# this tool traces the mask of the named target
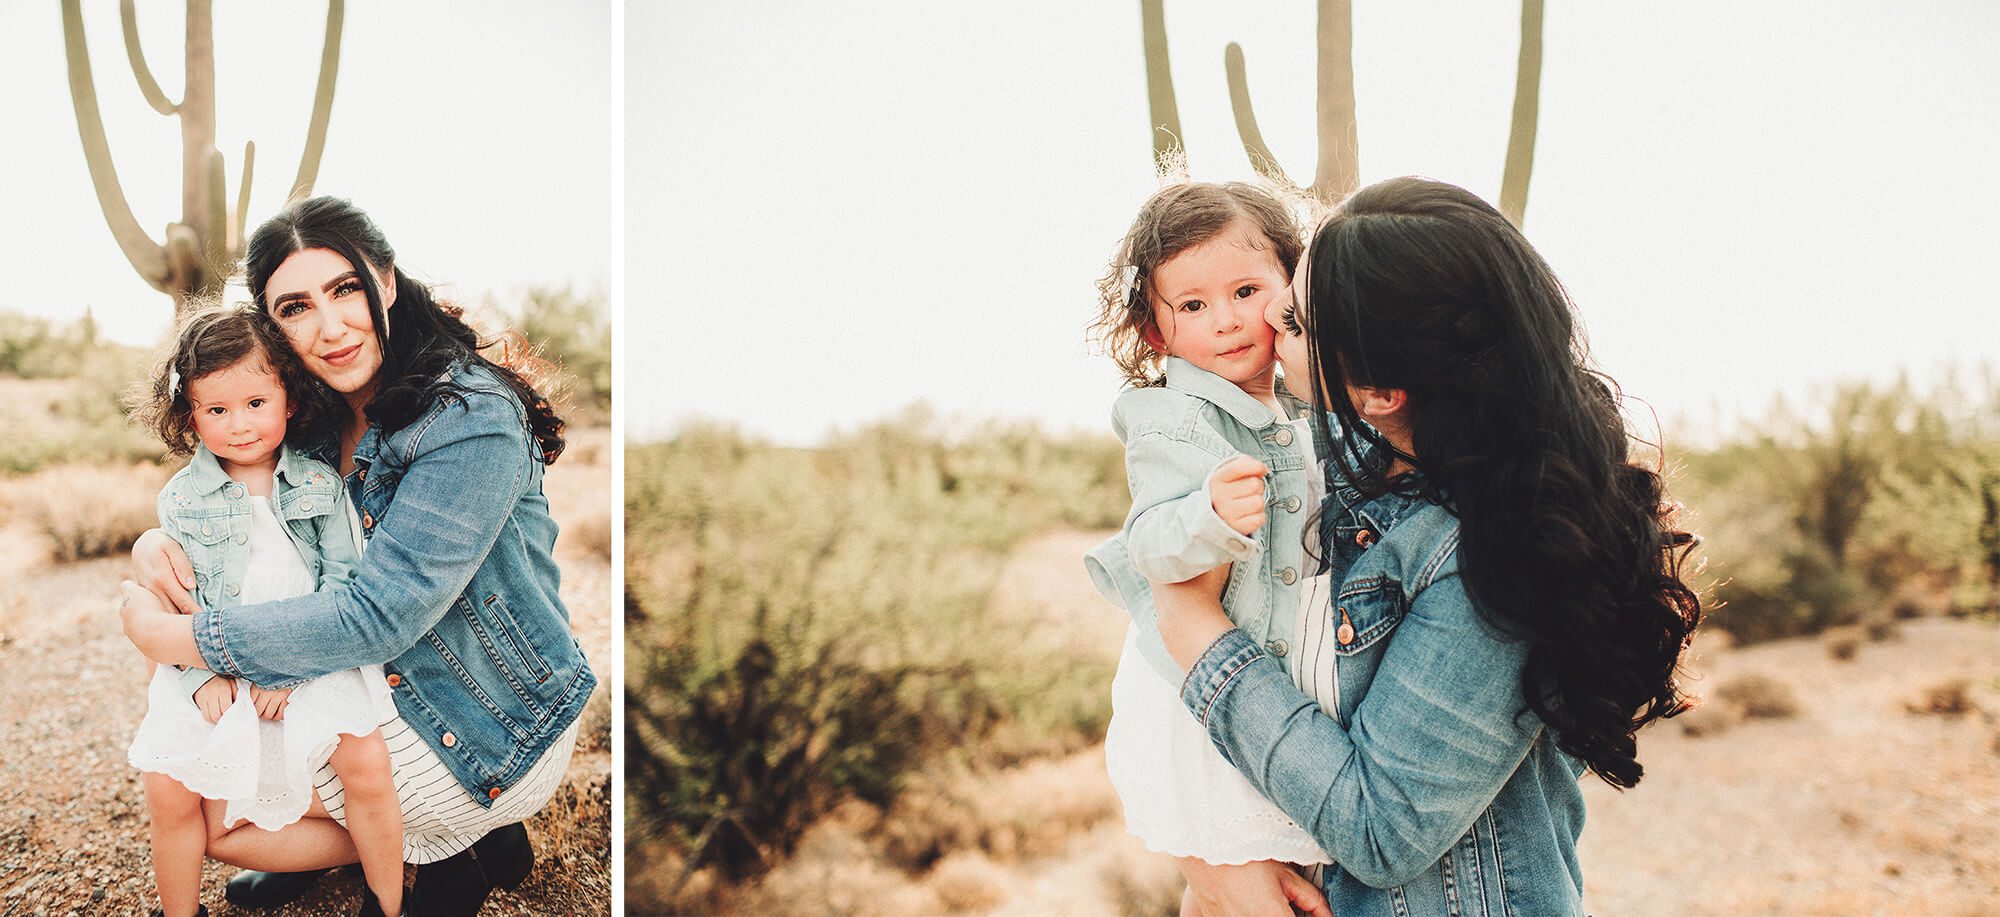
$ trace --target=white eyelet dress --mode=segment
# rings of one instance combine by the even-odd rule
[[[1308,833],[1259,792],[1217,752],[1201,723],[1181,703],[1178,683],[1167,682],[1140,654],[1137,626],[1130,628],[1112,686],[1113,716],[1106,737],[1106,768],[1123,805],[1128,830],[1154,851],[1219,864],[1237,864],[1266,859],[1314,867],[1334,862]],[[1331,714],[1334,708],[1331,654],[1292,652],[1282,659],[1297,684]],[[1292,646],[1305,646],[1301,638],[1315,629],[1304,622],[1327,616],[1325,576],[1309,577],[1301,586],[1300,624],[1294,627]],[[1291,420],[1309,469],[1317,467],[1308,419]],[[1319,506],[1325,489],[1317,474],[1309,474],[1308,506]],[[1308,549],[1314,548],[1313,526],[1307,525]]]
[[[246,822],[271,831],[302,818],[312,800],[315,774],[328,759],[342,735],[366,735],[395,710],[380,666],[367,666],[331,673],[296,686],[289,697],[282,720],[261,720],[254,707],[247,682],[237,680],[235,698],[216,723],[208,723],[183,688],[177,670],[159,665],[149,686],[148,710],[128,751],[128,762],[138,769],[168,775],[203,797],[226,801],[225,826]],[[245,604],[293,597],[314,591],[314,577],[264,497],[251,497],[248,567],[241,581],[241,599]]]

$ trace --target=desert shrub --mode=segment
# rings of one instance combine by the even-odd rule
[[[0,311],[0,373],[23,378],[59,378],[76,375],[91,351],[99,346],[94,318],[87,310],[83,318],[69,325],[60,325],[44,318]]]
[[[1788,718],[1798,714],[1800,707],[1793,690],[1785,683],[1766,675],[1753,673],[1737,677],[1722,685],[1715,691],[1714,702],[1738,708],[1744,716],[1752,718]]]
[[[986,612],[1001,563],[1019,540],[1046,528],[1115,525],[1126,509],[1121,456],[1110,437],[1052,437],[1026,425],[988,425],[946,439],[934,417],[918,411],[835,438],[819,449],[779,448],[718,427],[693,427],[670,441],[627,450],[628,822],[685,846],[695,866],[721,865],[740,878],[788,851],[808,824],[847,798],[887,805],[902,776],[934,752],[994,759],[1080,744],[1103,727],[1110,663],[1098,654],[1038,641],[1031,622],[1000,620]]]
[[[613,547],[611,517],[609,507],[595,507],[580,511],[561,531],[561,545],[609,562]]]
[[[1910,713],[1954,716],[1961,715],[1977,708],[1971,698],[1970,681],[1964,678],[1950,678],[1926,686],[1916,698],[1906,703],[1906,708]]]
[[[1836,660],[1845,661],[1854,659],[1858,652],[1865,634],[1862,628],[1857,626],[1846,626],[1827,630],[1822,637],[1822,641],[1830,657]]]
[[[562,378],[557,390],[565,397],[572,424],[608,422],[612,401],[612,358],[611,323],[607,303],[601,294],[578,293],[572,288],[530,287],[516,304],[501,309],[506,323],[559,369]]]
[[[71,562],[127,551],[138,536],[157,524],[156,494],[170,472],[152,465],[117,467],[67,465],[50,468],[9,484],[6,502],[46,540],[51,558],[58,562]]]

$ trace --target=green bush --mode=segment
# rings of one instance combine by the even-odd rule
[[[1007,554],[1022,538],[1052,527],[1115,527],[1127,503],[1118,445],[1108,437],[1053,437],[1026,425],[986,425],[946,439],[931,415],[915,408],[902,417],[842,436],[817,449],[780,448],[720,427],[693,427],[668,442],[628,447],[626,461],[629,816],[638,835],[667,836],[696,864],[744,875],[789,850],[807,824],[845,798],[885,801],[903,774],[934,752],[1001,760],[1095,740],[1108,714],[1109,662],[1096,653],[1051,642],[1030,622],[990,615],[989,598]]]
[[[575,415],[571,422],[609,423],[612,400],[612,361],[611,320],[603,295],[578,293],[571,288],[532,287],[514,306],[503,310],[507,323],[561,371],[560,392],[567,395],[567,409]]]

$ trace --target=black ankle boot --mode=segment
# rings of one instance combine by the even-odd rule
[[[243,908],[268,908],[282,905],[298,899],[314,886],[325,870],[314,870],[303,872],[268,872],[244,871],[231,878],[225,886],[225,898],[231,903]]]
[[[364,887],[360,910],[357,917],[412,917],[416,912],[412,911],[406,901],[401,915],[387,915],[381,906],[379,900],[371,889]]]
[[[195,917],[209,917],[209,913],[206,909],[205,905],[198,905],[198,909]],[[164,913],[162,909],[155,908],[151,913],[152,917],[164,917]]]
[[[406,896],[406,911],[426,917],[469,917],[476,914],[493,888],[513,889],[521,884],[533,869],[533,851],[523,824],[516,823],[493,831],[462,852],[444,860],[419,866],[415,881]]]

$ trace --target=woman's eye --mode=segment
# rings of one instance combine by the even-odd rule
[[[278,318],[287,318],[294,317],[305,310],[305,304],[298,300],[292,300],[280,304],[275,311]]]
[[[1282,322],[1288,334],[1299,335],[1304,333],[1296,318],[1296,305],[1289,305],[1282,311]]]
[[[350,279],[336,286],[332,293],[333,298],[340,298],[360,291],[360,286],[358,282]]]
[[[1236,295],[1239,299],[1248,298],[1254,295],[1259,289],[1253,285],[1246,285],[1236,290]]]

